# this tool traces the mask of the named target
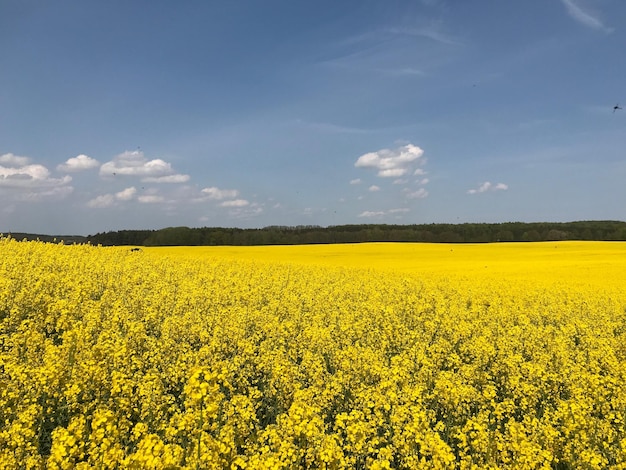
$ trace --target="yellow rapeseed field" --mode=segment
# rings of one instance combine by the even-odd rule
[[[626,242],[577,242],[475,245],[381,244],[266,247],[131,248],[22,242],[0,237],[0,468],[50,469],[300,468],[345,469],[626,468]]]

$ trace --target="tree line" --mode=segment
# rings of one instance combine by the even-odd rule
[[[376,224],[342,225],[324,227],[312,225],[288,226],[272,226],[248,229],[216,227],[191,228],[187,227],[171,227],[155,230],[131,230],[111,231],[83,237],[73,237],[73,241],[109,246],[114,245],[156,246],[274,245],[382,242],[478,243],[501,242],[526,242],[572,240],[617,240],[626,241],[626,221],[579,221],[558,223],[543,222],[531,223],[518,222],[498,223],[428,224],[400,225]]]

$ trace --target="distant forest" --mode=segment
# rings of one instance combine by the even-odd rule
[[[394,225],[381,224],[322,226],[271,226],[255,229],[208,227],[199,228],[173,227],[156,230],[130,230],[112,231],[86,236],[57,236],[16,233],[5,234],[19,240],[23,239],[70,243],[88,243],[109,246],[117,245],[154,246],[279,245],[379,242],[479,243],[500,242],[525,242],[571,240],[626,241],[626,221],[579,221],[577,222],[553,223],[548,222],[532,223],[513,222],[492,224],[488,223]]]

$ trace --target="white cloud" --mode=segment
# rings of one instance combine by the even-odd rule
[[[38,164],[22,164],[28,162],[27,157],[17,157],[11,154],[4,154],[2,160],[2,162],[12,166],[6,166],[0,165],[0,187],[19,188],[28,188],[32,190],[68,185],[73,179],[69,176],[65,176],[61,178],[50,178],[50,172],[45,166]]]
[[[390,209],[389,212],[390,213],[405,213],[410,211],[410,209],[408,208],[398,208],[394,209]]]
[[[129,201],[133,199],[137,193],[137,189],[134,187],[129,187],[119,192],[112,194],[107,194],[101,195],[87,202],[87,206],[93,208],[104,208],[114,206],[119,201]]]
[[[426,175],[427,173],[427,172],[420,168],[419,168],[414,171],[413,175],[419,176]]]
[[[101,195],[87,202],[87,206],[93,208],[104,208],[113,206],[115,202],[115,196],[112,194],[104,194],[106,195]]]
[[[383,211],[364,211],[357,216],[360,217],[364,217],[368,218],[375,217],[380,217],[385,215],[385,212]]]
[[[381,188],[380,187],[375,185],[372,185],[367,189],[371,192],[375,192],[380,191]]]
[[[425,185],[429,183],[430,182],[429,178],[424,178],[422,179],[417,181],[418,184]]]
[[[492,184],[492,183],[488,181],[481,184],[478,188],[474,189],[470,189],[466,192],[469,194],[476,194],[491,191],[507,190],[509,186],[503,183]]]
[[[48,201],[52,199],[63,199],[70,195],[75,189],[71,186],[57,186],[53,187],[30,189],[26,192],[20,194],[15,197],[16,200],[31,202],[35,202]]]
[[[235,200],[225,201],[220,204],[221,207],[242,207],[247,206],[250,204],[248,200],[242,199],[237,199]]]
[[[235,198],[239,195],[239,191],[235,189],[220,189],[216,187],[209,187],[201,190],[202,193],[207,195],[209,199],[218,200]]]
[[[421,148],[412,144],[408,144],[394,149],[382,149],[378,151],[364,154],[359,157],[355,163],[355,167],[362,168],[370,168],[378,170],[378,177],[397,177],[405,175],[410,171],[410,166],[414,163],[423,163],[417,161],[423,156],[424,152]]]
[[[184,183],[190,180],[190,175],[175,173],[170,163],[160,159],[148,160],[140,150],[135,151],[127,151],[118,155],[112,160],[103,164],[100,168],[100,175],[104,177],[120,176],[131,176],[140,177],[142,182],[149,183]]]
[[[166,199],[162,196],[156,195],[143,195],[138,197],[138,201],[141,203],[158,203],[166,201],[164,200]]]
[[[116,199],[125,201],[130,200],[134,197],[137,191],[135,187],[129,187],[115,194]]]
[[[264,210],[263,204],[252,202],[253,203],[238,205],[230,205],[229,216],[236,218],[249,218],[261,214]]]
[[[69,172],[73,172],[85,170],[95,168],[99,166],[99,162],[95,159],[83,154],[70,158],[63,164],[58,165],[57,168],[58,171]]]
[[[482,193],[488,191],[491,187],[491,183],[489,182],[485,182],[480,185],[477,189],[470,189],[466,192],[469,194],[473,194]]]
[[[43,165],[27,165],[16,168],[0,166],[0,185],[5,186],[25,186],[35,181],[45,181],[49,175],[49,171]]]
[[[105,176],[121,175],[128,176],[153,177],[159,177],[171,175],[174,173],[170,163],[160,159],[147,160],[141,151],[127,151],[118,155],[111,161],[104,163],[100,168],[100,175]]]
[[[405,190],[407,199],[419,199],[426,198],[429,194],[427,190],[423,188],[421,188],[415,191],[406,191]]]
[[[181,174],[176,174],[172,175],[156,177],[146,177],[141,179],[142,182],[151,183],[183,183],[189,181],[190,177],[189,175]]]
[[[360,178],[355,178],[357,179],[352,179],[350,182],[351,185],[357,185],[361,183],[362,182]]]
[[[11,153],[0,155],[0,164],[5,164],[14,167],[18,167],[27,165],[31,160],[27,157],[21,156],[17,156]]]
[[[404,168],[393,168],[389,169],[380,170],[377,176],[384,177],[400,177],[405,175],[408,171],[408,169]]]
[[[596,16],[580,5],[581,1],[569,0],[561,0],[565,6],[570,16],[580,23],[590,28],[603,31],[609,33],[613,31],[613,28],[608,27]]]

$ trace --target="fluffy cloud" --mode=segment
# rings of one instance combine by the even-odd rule
[[[132,200],[135,195],[137,191],[135,187],[129,187],[115,194],[115,197],[119,200],[127,201],[128,200]]]
[[[387,211],[364,211],[359,214],[358,217],[365,218],[378,218],[383,217],[387,215],[395,215],[395,218],[399,218],[403,217],[399,214],[410,212],[410,208],[394,208]]]
[[[355,178],[357,179],[352,179],[350,182],[351,185],[357,185],[361,183],[362,182],[360,178]]]
[[[37,164],[33,164],[15,168],[0,166],[0,186],[11,187],[36,188],[67,185],[72,179],[69,175],[62,178],[51,178],[49,170],[45,166]]]
[[[409,173],[411,169],[411,165],[417,163],[423,163],[422,157],[424,152],[421,148],[412,144],[408,144],[394,149],[382,149],[378,151],[364,154],[359,157],[355,163],[355,167],[360,168],[370,168],[378,170],[377,175],[380,177],[392,177],[397,178],[405,175]]]
[[[415,191],[405,190],[407,200],[408,199],[419,199],[426,198],[429,194],[427,190],[423,188],[421,188]]]
[[[217,200],[230,199],[235,198],[239,195],[239,191],[235,189],[220,189],[216,187],[209,187],[201,190],[202,193],[206,195],[208,199]]]
[[[75,172],[95,168],[99,166],[99,162],[95,159],[83,154],[68,159],[64,164],[57,165],[57,171],[68,172]]]
[[[13,167],[17,167],[24,166],[28,164],[30,160],[28,157],[21,156],[17,156],[11,153],[0,155],[0,165],[8,165]]]
[[[492,184],[492,183],[488,181],[481,184],[478,188],[474,189],[470,189],[466,192],[469,194],[475,194],[482,193],[490,191],[494,191],[507,190],[509,186],[503,183]]]
[[[127,201],[132,200],[135,196],[137,192],[136,187],[129,187],[119,192],[112,194],[107,194],[101,195],[87,202],[87,206],[93,208],[105,208],[113,206],[119,201]]]
[[[378,172],[378,176],[383,177],[400,177],[405,175],[408,171],[408,169],[404,168],[393,168],[391,169],[385,169],[381,170]]]
[[[372,185],[367,189],[371,192],[375,192],[380,191],[381,188],[380,187],[375,185]]]
[[[36,202],[48,201],[54,199],[63,199],[70,195],[75,189],[71,186],[54,186],[56,187],[36,188],[29,188],[29,190],[13,196],[15,201]]]
[[[100,168],[100,176],[115,176],[117,175],[142,177],[142,181],[156,183],[181,183],[189,180],[189,175],[176,174],[169,163],[161,159],[148,160],[140,150],[135,151],[127,151],[118,155],[112,160],[103,164]]]
[[[375,217],[380,217],[385,215],[385,212],[383,211],[364,211],[357,216],[360,217],[364,217],[368,218]]]
[[[172,175],[156,177],[148,177],[142,178],[141,182],[152,183],[183,183],[189,181],[190,177],[189,175],[181,174],[176,174]]]
[[[248,200],[242,199],[238,199],[234,200],[231,200],[222,202],[220,205],[222,207],[244,207],[249,205],[250,204]]]
[[[264,211],[264,205],[256,202],[251,202],[240,200],[244,202],[229,205],[221,204],[221,205],[229,208],[229,215],[232,217],[241,219],[254,217],[260,214]],[[231,202],[236,202],[234,201],[228,201]]]
[[[112,194],[104,194],[106,195],[101,195],[87,202],[87,206],[93,208],[105,208],[114,205],[115,201],[115,196]]]
[[[73,179],[69,176],[65,176],[61,178],[52,178],[50,172],[45,166],[38,164],[31,164],[29,158],[8,153],[0,156],[0,189],[4,193],[9,192],[11,199],[30,201],[38,201],[50,197],[61,198],[66,196],[72,192],[73,188],[69,184]]]
[[[240,191],[236,189],[223,189],[216,187],[208,187],[201,190],[201,194],[200,197],[195,197],[190,200],[193,202],[200,203],[208,201],[214,201],[218,203],[218,206],[230,209],[231,216],[242,217],[253,215],[257,212],[258,204],[254,203],[240,197],[239,199]]]
[[[146,203],[150,204],[155,203],[160,203],[165,201],[165,199],[163,196],[155,195],[143,195],[138,197],[138,201],[141,203]]]

